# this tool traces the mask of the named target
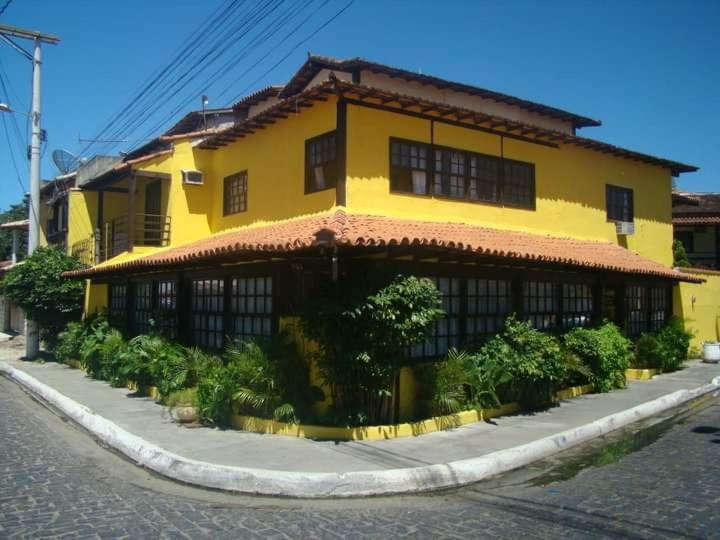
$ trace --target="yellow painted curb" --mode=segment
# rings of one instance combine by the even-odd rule
[[[625,373],[626,379],[631,380],[649,380],[654,376],[660,373],[660,370],[656,369],[627,369]]]
[[[234,428],[255,433],[281,435],[320,440],[338,440],[343,441],[360,440],[373,441],[416,436],[445,430],[497,417],[522,412],[519,403],[508,403],[499,408],[462,411],[452,415],[438,416],[424,420],[393,425],[385,425],[354,427],[345,427],[293,424],[243,415],[233,415],[230,422]],[[562,390],[556,393],[555,399],[559,401],[593,392],[592,384]]]

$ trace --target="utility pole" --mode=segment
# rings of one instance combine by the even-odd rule
[[[0,25],[0,38],[32,61],[32,99],[31,122],[32,126],[30,150],[30,204],[28,250],[30,256],[38,246],[39,236],[39,220],[41,137],[41,43],[58,44],[60,39],[51,35],[6,25]],[[31,359],[36,358],[39,352],[39,329],[37,323],[28,319],[26,323],[26,358]],[[11,38],[31,39],[35,45],[32,56]]]

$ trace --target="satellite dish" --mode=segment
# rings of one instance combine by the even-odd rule
[[[53,151],[52,158],[59,171],[63,174],[66,174],[75,171],[82,162],[82,160],[68,151],[58,149]]]

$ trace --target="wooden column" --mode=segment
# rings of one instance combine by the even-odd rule
[[[336,204],[342,206],[347,206],[347,168],[346,164],[347,146],[347,103],[344,98],[340,96],[337,103],[336,120],[336,148],[338,175],[336,189]]]
[[[128,251],[132,252],[134,248],[135,238],[135,223],[136,219],[135,204],[136,180],[135,172],[132,171],[129,179],[128,200],[127,232],[128,236]]]

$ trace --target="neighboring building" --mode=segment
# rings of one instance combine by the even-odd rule
[[[24,334],[25,330],[25,316],[23,310],[4,295],[0,294],[0,332],[6,333],[8,332]],[[21,263],[19,250],[21,244],[20,239],[20,235],[27,234],[29,223],[28,219],[0,224],[0,228],[12,230],[12,252],[9,260],[5,261],[0,261],[0,283],[6,273],[11,269]]]
[[[632,335],[659,328],[672,313],[682,314],[685,301],[678,298],[679,282],[700,283],[704,278],[672,270],[671,178],[697,168],[576,135],[579,129],[600,125],[596,120],[507,95],[357,59],[346,61],[311,56],[283,88],[269,87],[235,104],[236,120],[229,126],[167,134],[70,191],[69,247],[73,252],[91,249],[95,265],[72,276],[90,279],[85,309],[107,308],[111,317],[133,333],[147,331],[152,318],[185,343],[219,349],[228,337],[264,336],[293,323],[301,305],[321,287],[378,269],[408,272],[433,278],[443,295],[447,317],[438,324],[428,342],[411,353],[418,358],[436,358],[449,349],[497,331],[506,316],[514,311],[540,329],[565,329],[611,319]]]
[[[692,265],[696,267],[720,270],[720,193],[707,193],[673,192],[673,215],[674,237],[682,242]]]
[[[76,179],[76,173],[73,172],[58,176],[42,185],[40,191],[40,225],[42,233],[40,237],[41,245],[54,245],[67,248],[67,235],[69,227],[69,204],[68,199],[69,191],[75,187]]]

